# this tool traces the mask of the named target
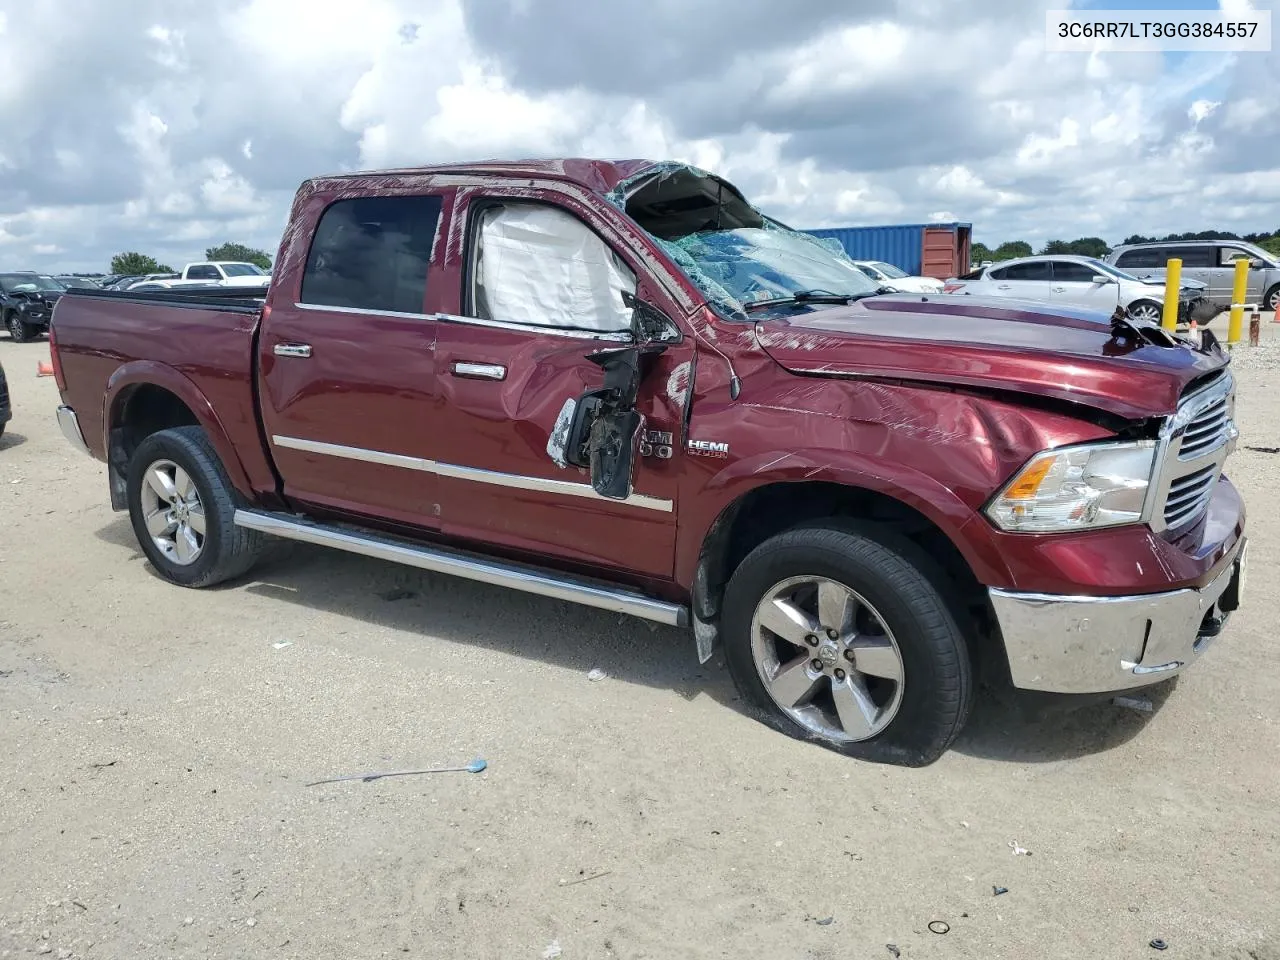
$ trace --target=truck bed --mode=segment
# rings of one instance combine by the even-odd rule
[[[149,304],[160,303],[183,307],[199,306],[217,310],[235,312],[255,312],[261,309],[265,300],[265,290],[258,294],[247,293],[245,288],[228,287],[224,288],[209,287],[187,290],[175,288],[169,290],[123,291],[83,288],[71,288],[66,295],[84,299],[109,300]]]
[[[262,443],[255,405],[255,355],[256,335],[264,301],[261,296],[246,296],[243,290],[209,288],[193,292],[70,290],[59,299],[51,323],[64,385],[63,402],[75,410],[90,454],[111,464],[114,503],[123,464],[109,463],[109,428],[135,395],[147,395],[148,405],[168,416],[204,426],[237,488],[246,494],[252,489],[274,490],[274,475]],[[155,403],[157,391],[171,395]]]

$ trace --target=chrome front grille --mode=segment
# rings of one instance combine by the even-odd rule
[[[1228,406],[1228,395],[1223,394],[1196,416],[1187,427],[1183,436],[1178,456],[1181,461],[1193,460],[1215,449],[1222,444],[1230,421],[1230,412]]]
[[[1164,508],[1164,518],[1167,528],[1178,528],[1197,516],[1206,508],[1219,474],[1219,467],[1213,464],[1181,477],[1171,482]]]
[[[1181,400],[1176,414],[1167,420],[1161,433],[1156,482],[1156,497],[1150,520],[1156,532],[1165,530],[1178,531],[1197,522],[1207,509],[1222,471],[1223,462],[1233,449],[1238,432],[1234,423],[1234,382],[1229,372],[1224,370],[1205,383],[1199,384]]]

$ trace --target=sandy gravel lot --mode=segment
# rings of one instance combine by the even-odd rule
[[[275,958],[891,958],[890,943],[906,958],[1153,958],[1152,938],[1168,941],[1167,957],[1280,959],[1280,652],[1275,639],[1280,568],[1280,339],[1238,352],[1242,446],[1229,465],[1251,508],[1252,558],[1246,607],[1203,660],[1145,715],[1103,704],[1064,718],[1026,723],[1014,710],[984,700],[955,750],[923,771],[866,765],[775,734],[741,714],[721,667],[700,668],[684,633],[521,594],[301,545],[232,588],[188,592],[160,581],[141,558],[125,515],[109,511],[103,467],[69,448],[52,419],[57,387],[34,373],[48,347],[0,341],[16,409],[0,452],[0,957]],[[480,755],[488,771],[306,787],[309,780],[374,770],[464,763]]]

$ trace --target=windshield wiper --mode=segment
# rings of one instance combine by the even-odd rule
[[[823,290],[798,290],[790,296],[753,301],[744,305],[744,309],[749,312],[753,310],[778,306],[812,303],[828,303],[849,304],[861,299],[878,295],[889,291],[882,287],[870,292],[847,294],[838,294]]]

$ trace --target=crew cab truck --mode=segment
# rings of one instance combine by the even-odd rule
[[[1245,507],[1222,468],[1237,439],[1230,360],[1209,334],[1196,344],[1124,316],[1008,300],[882,293],[841,251],[762,216],[729,181],[683,164],[571,160],[443,166],[313,178],[298,190],[265,298],[234,291],[68,292],[55,309],[52,344],[62,430],[71,442],[106,463],[112,507],[128,511],[140,546],[157,571],[176,584],[199,588],[247,573],[269,537],[290,538],[690,628],[703,663],[719,648],[745,701],[766,724],[856,757],[915,766],[935,761],[963,728],[980,670],[1005,674],[1016,688],[1066,694],[1119,692],[1173,677],[1199,657],[1238,606],[1245,558]]]
[[[271,277],[256,264],[245,262],[214,261],[186,264],[178,279],[185,281],[213,282],[224,286],[235,287],[264,288],[269,285]]]

